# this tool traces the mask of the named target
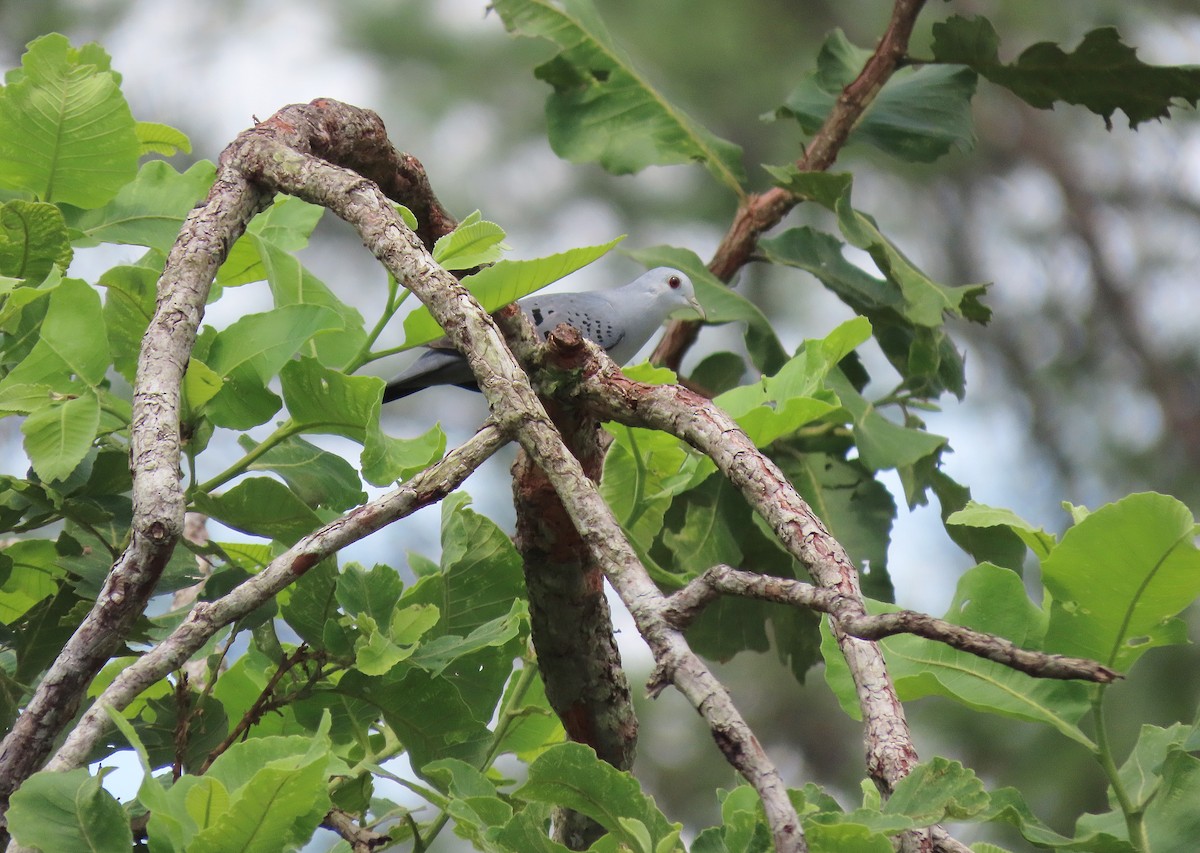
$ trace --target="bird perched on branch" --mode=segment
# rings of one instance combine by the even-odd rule
[[[624,364],[636,354],[668,317],[682,310],[693,312],[704,318],[704,312],[695,296],[692,282],[686,274],[673,268],[659,267],[647,272],[629,284],[615,290],[577,293],[536,294],[519,300],[517,304],[530,319],[542,340],[561,322],[577,329],[588,339],[600,346],[619,364]],[[434,385],[455,385],[473,390],[479,390],[465,357],[443,340],[430,346],[408,369],[388,383],[382,399],[386,403]]]

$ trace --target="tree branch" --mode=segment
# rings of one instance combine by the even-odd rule
[[[672,595],[668,601],[672,611],[668,616],[681,630],[686,628],[706,606],[723,593],[806,607],[830,615],[848,635],[864,640],[874,640],[905,633],[932,640],[1039,678],[1088,680],[1098,683],[1109,683],[1121,677],[1118,673],[1092,660],[1023,649],[1005,638],[968,628],[916,611],[904,610],[872,615],[857,615],[841,593],[796,580],[744,571],[725,565],[716,565]]]
[[[105,706],[122,711],[140,693],[182,665],[221,628],[249,614],[325,558],[389,524],[445,497],[509,439],[498,427],[489,423],[468,441],[394,491],[354,509],[302,539],[274,560],[262,571],[216,601],[198,603],[184,621],[168,637],[119,674],[88,709],[47,766],[50,770],[67,770],[83,764],[107,728],[108,722]]]
[[[896,0],[887,29],[857,78],[843,89],[828,117],[808,144],[805,154],[796,164],[801,171],[824,171],[832,165],[857,124],[905,55],[915,21],[926,0]],[[707,267],[720,281],[729,282],[742,267],[751,260],[760,236],[778,224],[802,199],[789,191],[776,187],[762,193],[749,195],[741,202],[727,231]],[[683,355],[696,339],[700,323],[693,320],[678,320],[671,323],[666,334],[655,349],[651,361],[678,371]]]

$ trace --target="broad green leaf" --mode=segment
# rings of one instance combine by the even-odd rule
[[[1186,748],[1186,743],[1194,728],[1178,723],[1166,728],[1144,724],[1141,728],[1137,742],[1127,759],[1120,769],[1120,780],[1134,807],[1142,808],[1153,799],[1163,785],[1163,764],[1173,752]],[[1178,792],[1166,791],[1167,795],[1173,797],[1178,796]]]
[[[1078,851],[1082,853],[1135,853],[1134,849],[1127,840],[1105,832],[1089,831],[1083,827],[1083,820],[1077,827],[1076,838],[1067,838],[1054,831],[1034,815],[1018,789],[1009,787],[990,792],[990,802],[987,812],[979,817],[992,822],[1006,822],[1015,826],[1026,840],[1040,847],[1045,847],[1066,851]],[[1119,831],[1123,835],[1126,831],[1123,821],[1119,816],[1114,816],[1120,824]]]
[[[894,850],[891,840],[884,834],[872,831],[868,826],[847,823],[815,824],[805,826],[806,839],[811,849],[834,851],[841,853],[887,853]]]
[[[495,619],[503,619],[509,615],[515,599],[524,598],[524,584],[521,560],[508,536],[490,519],[461,504],[460,499],[443,502],[441,537],[442,546],[441,573],[424,577],[404,592],[402,605],[429,604],[436,606],[441,614],[441,621],[428,635],[430,639],[447,635],[462,638]]]
[[[1189,850],[1200,836],[1200,814],[1193,806],[1200,794],[1200,760],[1183,749],[1177,748],[1169,752],[1161,766],[1162,784],[1160,795],[1156,797],[1147,805],[1145,819],[1151,850]]]
[[[909,816],[919,825],[926,826],[945,821],[969,819],[988,805],[988,797],[981,782],[974,772],[958,762],[939,757],[919,765],[897,783],[894,791],[882,809],[885,814]]]
[[[991,507],[970,501],[961,509],[949,516],[946,520],[947,526],[986,528],[1005,527],[1018,537],[1034,554],[1040,560],[1044,560],[1058,543],[1056,537],[1042,528],[1036,527],[1008,509]]]
[[[1048,725],[1089,749],[1095,746],[1079,728],[1077,723],[1090,708],[1091,686],[1081,682],[1036,679],[1005,666],[950,648],[943,644],[909,635],[897,635],[880,641],[900,698],[906,701],[928,695],[943,695],[977,710]],[[955,600],[945,618],[954,623],[997,634],[1025,648],[1043,650],[1047,615],[1030,602],[1018,574],[985,564],[970,570],[960,579]],[[857,698],[846,665],[824,622],[822,626],[822,650],[826,664],[826,678],[848,714],[858,718]],[[889,608],[872,603],[873,613]]]
[[[462,284],[468,288],[486,311],[493,312],[570,274],[602,257],[624,238],[620,237],[605,244],[579,248],[533,260],[502,260],[462,280]],[[425,306],[421,306],[406,316],[403,324],[406,348],[424,345],[445,334]]]
[[[311,356],[287,362],[280,371],[283,397],[294,425],[307,432],[340,435],[361,443],[365,442],[369,433],[378,430],[378,415],[384,382],[376,377],[362,376],[348,376],[337,370],[326,367]]]
[[[555,88],[546,105],[549,141],[558,155],[573,162],[597,162],[615,175],[636,172],[646,167],[701,161],[722,184],[742,196],[745,176],[739,147],[715,136],[649,85],[633,66],[629,57],[618,47],[588,0],[501,0],[493,5],[509,31],[553,42],[561,52],[535,70],[535,75]]]
[[[245,372],[264,383],[277,373],[315,333],[341,328],[339,319],[334,311],[319,305],[292,304],[278,307],[268,312],[246,315],[218,333],[213,341],[206,360],[207,364],[223,377]]]
[[[493,619],[478,626],[467,635],[463,637],[445,634],[422,643],[409,658],[412,663],[436,675],[440,674],[453,662],[482,649],[506,645],[520,635],[522,627],[528,623],[528,603],[519,599],[513,602],[508,614]]]
[[[367,482],[376,486],[384,486],[407,479],[441,459],[445,454],[447,438],[439,424],[435,424],[424,433],[411,438],[403,438],[386,435],[376,422],[368,431],[361,458],[362,475]]]
[[[717,397],[714,402],[734,418],[757,446],[765,446],[809,423],[825,416],[839,408],[838,398],[825,388],[825,380],[832,369],[858,346],[869,338],[871,325],[863,318],[859,317],[842,324],[825,338],[806,341],[801,351],[774,374],[756,383],[737,387]]]
[[[300,501],[311,507],[322,506],[340,513],[366,501],[367,497],[355,468],[339,455],[323,450],[297,436],[290,436],[260,455],[246,467],[252,471],[270,471],[281,477]],[[246,452],[254,451],[255,442],[247,436],[240,436],[239,443]]]
[[[186,218],[198,201],[204,198],[215,177],[215,166],[207,160],[194,164],[182,173],[164,161],[154,160],[144,164],[133,180],[123,186],[113,199],[104,206],[89,210],[68,212],[68,224],[81,235],[75,241],[77,245],[88,246],[110,243],[145,246],[166,254],[177,239]]]
[[[675,496],[691,485],[699,463],[680,440],[664,432],[611,424],[606,427],[616,437],[605,457],[600,491],[650,571],[661,582],[678,586],[680,578],[672,575],[669,569],[659,566],[650,556],[651,545],[663,528],[663,519]]]
[[[858,314],[870,320],[873,334],[889,361],[904,378],[906,386],[917,395],[935,397],[946,389],[961,398],[965,392],[964,360],[943,326],[919,325],[905,315],[904,295],[897,283],[872,275],[843,256],[845,243],[834,237],[805,226],[789,229],[776,237],[759,241],[759,249],[774,263],[796,267],[810,273]]]
[[[435,676],[414,667],[401,673],[395,671],[387,676],[370,678],[352,670],[337,684],[336,691],[369,704],[394,730],[408,752],[411,765],[418,772],[431,761],[453,757],[477,766],[488,752],[492,736],[486,725],[491,716],[490,712],[480,720],[456,686],[447,677]]]
[[[504,845],[502,849],[509,851],[521,851],[521,853],[569,853],[570,848],[552,840],[546,832],[545,823],[549,815],[549,807],[543,809],[545,815],[539,814],[539,809],[530,806],[516,813],[503,829],[491,836],[498,843]]]
[[[268,275],[261,256],[261,247],[266,243],[286,253],[296,252],[308,245],[310,237],[325,209],[291,196],[278,195],[271,206],[257,215],[248,226],[244,235],[235,242],[217,275],[216,284],[223,287],[231,287],[265,279]]]
[[[50,292],[48,306],[39,331],[40,336],[30,352],[0,383],[0,388],[18,384],[49,384],[58,392],[77,393],[79,385],[71,380],[77,379],[94,388],[103,380],[110,360],[99,296],[93,288],[78,279],[65,279]]]
[[[58,589],[57,581],[63,574],[57,563],[57,555],[52,541],[41,539],[14,540],[1,553],[9,567],[0,589],[0,622],[12,624],[39,602],[54,595]]]
[[[433,252],[434,260],[446,270],[466,270],[498,261],[509,248],[503,242],[506,233],[498,224],[482,219],[479,211],[475,211],[460,222],[454,231],[439,238],[435,244]]]
[[[1026,543],[1008,526],[978,527],[948,524],[948,519],[956,512],[966,507],[971,501],[971,490],[959,484],[939,469],[934,472],[930,480],[930,484],[939,501],[942,520],[949,537],[979,563],[990,562],[1021,574],[1028,551]]]
[[[1057,101],[1080,105],[1102,117],[1110,128],[1112,114],[1119,109],[1127,115],[1131,129],[1147,120],[1169,118],[1170,107],[1183,100],[1195,107],[1200,100],[1200,66],[1151,66],[1138,60],[1135,49],[1123,43],[1116,28],[1106,27],[1089,31],[1075,50],[1069,53],[1053,42],[1040,42],[1024,50],[1013,64],[1003,64],[999,58],[999,37],[988,19],[954,17],[933,25],[933,54],[938,62],[967,65],[998,86],[1003,86],[1036,108],[1051,109]]]
[[[756,305],[714,277],[700,259],[692,251],[668,246],[656,246],[628,252],[630,256],[647,267],[670,266],[686,272],[693,282],[698,300],[705,309],[707,323],[718,324],[729,322],[746,322],[745,342],[752,361],[762,373],[776,373],[788,359],[788,354],[779,341],[769,320]]]
[[[194,499],[197,509],[231,527],[251,535],[274,539],[290,545],[321,526],[321,518],[286,486],[276,480],[264,476],[244,479],[226,492],[216,495],[195,494]]]
[[[137,362],[142,339],[155,309],[158,273],[151,268],[135,266],[114,266],[100,275],[99,283],[105,290],[103,316],[114,367],[132,386],[135,379]],[[193,399],[193,405],[201,405]]]
[[[527,781],[512,793],[517,800],[565,806],[595,820],[623,843],[631,846],[637,843],[636,837],[630,835],[625,821],[637,820],[648,834],[651,843],[655,844],[681,827],[667,820],[651,798],[642,792],[638,783],[631,774],[619,770],[600,760],[589,747],[573,743],[567,743],[549,749],[530,764]]]
[[[362,634],[355,643],[355,667],[367,676],[385,675],[398,663],[411,658],[418,648],[417,644],[421,637],[436,625],[441,618],[436,606],[422,604],[410,606],[396,612],[391,624],[395,630],[388,630],[388,621],[378,624],[376,619],[364,613],[356,617],[355,624]],[[433,667],[425,666],[431,672]]]
[[[50,482],[64,479],[72,473],[88,453],[96,436],[100,415],[100,401],[94,393],[86,392],[77,397],[57,402],[33,411],[20,426],[25,437],[24,446],[35,471],[43,481]]]
[[[32,41],[22,59],[21,71],[9,76],[9,84],[0,90],[0,186],[31,193],[39,201],[70,204],[84,208],[98,207],[109,201],[135,174],[139,149],[134,120],[119,87],[116,75],[109,69],[109,58],[100,48],[72,48],[66,36],[52,33]]]
[[[169,157],[179,153],[190,154],[192,150],[189,138],[181,131],[173,127],[156,122],[138,121],[135,125],[135,129],[140,145],[140,153],[144,155],[153,153]]]
[[[291,594],[280,609],[281,614],[291,628],[307,643],[317,649],[326,649],[335,654],[351,655],[353,641],[346,630],[339,623],[338,603],[335,596],[338,578],[335,560],[325,560],[307,571],[290,589]]]
[[[850,244],[868,253],[880,271],[899,292],[900,301],[892,304],[908,322],[918,326],[941,327],[947,314],[978,322],[987,322],[991,311],[979,301],[987,286],[978,284],[950,286],[935,282],[919,269],[881,233],[871,217],[855,209],[851,204],[852,176],[848,174],[801,172],[790,168],[772,171],[777,183],[792,192],[816,202],[836,213],[840,230]],[[827,245],[823,250],[827,255],[829,249]]]
[[[851,141],[865,142],[903,160],[918,162],[932,162],[955,148],[967,152],[975,145],[969,104],[975,91],[976,75],[969,69],[925,66],[898,70],[869,105],[851,134]],[[872,53],[851,44],[840,30],[835,30],[826,37],[818,56],[816,70],[807,75],[774,114],[776,118],[794,117],[806,134],[815,134],[828,116],[845,87],[855,80]]]
[[[71,261],[73,254],[62,213],[58,207],[47,203],[12,200],[0,206],[0,274],[34,283],[41,282],[55,266],[61,272],[65,272]]]
[[[90,775],[85,768],[63,772],[39,772],[28,778],[12,796],[7,818],[11,834],[22,846],[39,848],[46,851],[87,850],[96,853],[127,853],[133,843],[127,815],[115,798],[101,787],[101,777]]]
[[[316,357],[322,364],[337,368],[345,367],[358,355],[366,343],[367,337],[361,314],[337,298],[327,286],[301,265],[294,255],[264,237],[248,235],[252,244],[257,248],[276,306],[293,305],[319,305],[334,311],[340,319],[341,327],[317,335],[305,344],[301,351],[304,355]]]
[[[336,594],[338,602],[345,612],[353,616],[364,614],[372,616],[384,629],[388,627],[397,607],[404,585],[397,572],[388,566],[376,565],[369,572],[356,562],[346,565],[338,578]]]
[[[265,388],[266,384],[316,333],[341,328],[341,320],[333,310],[317,305],[286,305],[265,313],[246,315],[215,335],[205,361],[209,367],[225,380],[225,386],[206,404],[205,413],[216,425],[245,429],[262,423],[278,410],[279,398]]]
[[[261,757],[267,762],[243,785],[231,791],[227,809],[192,839],[188,847],[189,853],[224,853],[234,850],[250,853],[273,853],[282,849],[290,849],[309,838],[329,807],[326,774],[327,756],[307,760],[302,756],[287,755],[272,761],[267,753]],[[308,741],[304,738],[260,738],[233,746],[221,759],[239,748],[271,741]],[[233,789],[214,763],[208,774]]]
[[[550,707],[541,677],[534,677],[518,703],[512,698],[525,670],[516,670],[508,685],[502,704],[513,716],[500,745],[500,753],[515,753],[520,760],[528,763],[550,747],[566,740],[566,735],[561,723]]]
[[[835,370],[827,378],[828,384],[836,394],[842,405],[851,414],[851,424],[861,461],[871,471],[908,468],[940,451],[947,444],[947,439],[924,430],[898,424],[884,417],[875,406],[858,393],[844,376]],[[914,502],[909,495],[910,505]]]
[[[1200,594],[1200,553],[1195,546],[1196,526],[1189,508],[1174,498],[1152,493],[1135,494],[1096,510],[1066,531],[1057,547],[1042,562],[1043,583],[1054,599],[1046,645],[1048,651],[1091,658],[1121,671],[1129,668],[1144,652],[1156,646],[1186,642],[1186,629],[1176,616]]]

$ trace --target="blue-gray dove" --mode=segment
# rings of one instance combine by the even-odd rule
[[[629,284],[615,290],[578,293],[534,294],[517,302],[543,340],[561,322],[577,329],[587,338],[603,348],[618,364],[624,364],[636,354],[668,317],[684,309],[704,318],[704,312],[696,298],[691,280],[684,272],[661,266],[647,272]],[[455,385],[473,390],[479,390],[465,357],[443,340],[433,344],[407,369],[387,385],[382,400],[386,403],[433,385]]]

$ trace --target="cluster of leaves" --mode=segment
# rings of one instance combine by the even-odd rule
[[[145,772],[137,797],[122,805],[87,770],[33,776],[14,797],[8,821],[20,843],[50,849],[128,850],[130,817],[146,809],[154,850],[291,849],[309,838],[333,806],[422,845],[447,822],[482,850],[562,850],[544,832],[552,805],[567,805],[610,830],[593,849],[680,850],[680,831],[630,778],[563,739],[530,660],[519,559],[503,532],[456,497],[444,502],[440,563],[410,554],[408,586],[396,567],[322,563],[260,611],[219,633],[199,655],[206,678],[159,683],[116,718],[117,734],[94,757],[134,748]],[[711,323],[741,322],[756,379],[744,384],[746,363],[732,352],[706,357],[693,376],[778,463],[865,572],[864,587],[881,603],[892,599],[886,561],[895,502],[877,475],[897,470],[910,506],[937,494],[950,535],[981,562],[963,578],[949,618],[1046,651],[1091,657],[1125,670],[1153,646],[1185,641],[1176,614],[1195,597],[1194,521],[1172,499],[1143,494],[1077,519],[1061,542],[1005,512],[969,504],[969,492],[937,470],[947,439],[927,432],[918,414],[945,392],[964,395],[963,359],[945,330],[946,318],[986,321],[982,285],[951,286],[932,280],[852,204],[849,174],[810,174],[782,165],[766,167],[775,185],[829,210],[833,231],[788,229],[759,244],[764,259],[810,273],[859,315],[789,354],[756,306],[716,282],[690,251],[660,246],[631,253],[641,262],[689,271]],[[206,161],[181,171],[144,155],[188,150],[178,131],[133,120],[104,51],[50,36],[34,42],[0,95],[0,414],[20,417],[29,472],[0,479],[0,531],[17,536],[0,551],[0,717],[7,729],[99,589],[130,528],[129,392],[167,251],[216,172]],[[323,211],[280,197],[232,248],[209,298],[241,286],[269,287],[274,307],[219,329],[202,327],[183,382],[183,421],[189,506],[261,540],[179,549],[158,587],[163,594],[194,584],[197,555],[215,567],[199,595],[214,600],[260,569],[283,547],[364,500],[363,483],[389,485],[441,457],[446,437],[436,425],[416,438],[389,437],[380,426],[381,380],[355,373],[384,354],[377,342],[405,299],[394,280],[380,287],[382,306],[371,323],[296,260]],[[1196,829],[1181,803],[1196,795],[1195,728],[1147,728],[1123,767],[1079,722],[1091,710],[1102,732],[1103,688],[1034,679],[920,639],[894,638],[883,645],[903,697],[937,694],[981,710],[1048,725],[1096,755],[1113,791],[1114,811],[1082,822],[1074,839],[1051,833],[1011,788],[988,793],[969,770],[938,758],[917,769],[884,805],[871,789],[850,813],[812,784],[792,792],[812,850],[888,851],[895,833],[947,820],[1011,821],[1032,844],[1091,850],[1167,849]],[[1144,66],[1108,30],[1089,35],[1076,53],[1038,45],[1004,66],[988,22],[953,19],[935,32],[934,64],[897,73],[856,127],[854,138],[905,160],[926,162],[971,144],[970,103],[979,75],[1045,107],[1061,100],[1138,121],[1164,114],[1174,97],[1196,103],[1196,75]],[[646,83],[587,1],[495,0],[494,7],[510,31],[551,41],[558,52],[535,73],[555,88],[546,107],[550,140],[559,155],[621,172],[696,160],[739,199],[749,192],[739,148],[711,133]],[[803,573],[707,460],[664,434],[616,427],[601,489],[658,582],[675,588],[717,562],[795,578]],[[799,679],[823,655],[830,684],[853,716],[857,712],[841,658],[807,612],[730,599],[712,606],[688,632],[696,649],[716,659],[773,647]],[[451,270],[486,268],[464,280],[493,309],[599,258],[617,241],[529,261],[502,261],[504,231],[474,214],[435,247],[435,259]],[[825,42],[814,71],[774,113],[813,133],[868,54],[835,33]],[[699,833],[692,850],[768,850],[770,837],[751,789],[720,792],[722,824]],[[67,274],[75,251],[104,244],[143,247],[142,257],[87,282]],[[892,392],[872,399],[857,349],[874,341],[900,377]],[[396,779],[440,813],[427,824],[374,792],[378,779]],[[441,331],[422,308],[404,319],[405,349],[434,339]],[[160,643],[184,614],[142,618],[130,643]],[[1041,563],[1045,603],[1031,602],[1018,577],[1029,550]],[[242,458],[217,464],[208,448],[218,429],[241,433]],[[337,434],[363,446],[357,467],[304,437]],[[518,786],[492,767],[501,753],[528,762],[528,779]],[[131,647],[92,684],[95,695],[139,652]],[[404,753],[420,780],[398,779],[382,763]],[[876,274],[847,260],[847,246],[868,254]],[[1120,70],[1129,88],[1099,82],[1103,69]],[[261,441],[243,433],[274,423]]]

